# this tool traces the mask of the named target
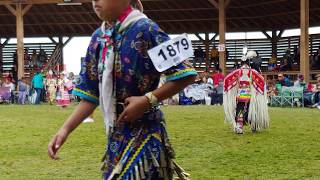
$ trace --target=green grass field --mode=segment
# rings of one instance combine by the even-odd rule
[[[271,128],[261,133],[253,134],[247,129],[245,135],[237,135],[233,133],[228,125],[224,124],[222,107],[192,106],[185,107],[179,106],[162,107],[166,115],[169,133],[177,154],[176,161],[192,174],[192,179],[204,180],[219,179],[320,179],[320,111],[313,109],[300,109],[274,108],[270,109],[271,119]],[[47,143],[51,137],[61,125],[73,108],[61,109],[54,106],[20,106],[0,106],[0,180],[13,179],[100,179],[100,161],[105,145],[105,139],[102,118],[99,110],[95,114],[96,123],[82,124],[70,137],[59,153],[61,160],[55,161],[50,160],[47,155]]]

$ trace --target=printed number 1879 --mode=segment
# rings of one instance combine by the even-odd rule
[[[190,46],[187,39],[186,38],[182,38],[184,39],[181,39],[181,41],[177,41],[172,44],[169,45],[164,48],[160,49],[160,51],[158,55],[158,56],[162,56],[164,60],[167,60],[168,59],[166,55],[167,54],[171,57],[175,57],[179,52],[180,54],[180,44],[181,44],[183,49],[186,50],[188,50]],[[173,47],[176,46],[176,47],[178,51],[177,53],[176,49]],[[164,52],[167,51],[167,53]]]

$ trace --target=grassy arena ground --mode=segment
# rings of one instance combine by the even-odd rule
[[[275,108],[270,109],[271,119],[271,129],[262,133],[253,134],[248,131],[245,135],[239,136],[232,133],[228,126],[223,123],[223,114],[222,107],[211,107],[199,106],[179,107],[172,106],[163,108],[166,114],[169,132],[177,154],[177,162],[192,174],[192,179],[204,180],[215,179],[320,179],[320,111],[309,109],[297,109]],[[46,150],[48,141],[71,111],[73,107],[62,109],[52,106],[20,106],[10,105],[0,107],[0,179],[100,179],[99,161],[104,150],[105,139],[100,112],[95,113],[96,123],[83,124],[72,134],[60,153],[60,160],[52,161],[47,157]]]

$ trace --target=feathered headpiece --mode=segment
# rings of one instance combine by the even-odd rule
[[[246,55],[244,55],[241,59],[242,61],[246,61],[254,58],[257,57],[257,53],[255,51],[251,50],[252,51],[248,51]]]

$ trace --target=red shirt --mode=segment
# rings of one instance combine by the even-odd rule
[[[212,75],[213,82],[214,86],[217,86],[220,80],[224,81],[222,80],[224,80],[224,75],[221,73],[216,73]]]

